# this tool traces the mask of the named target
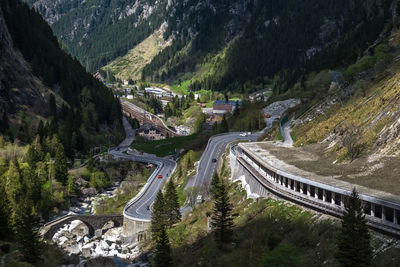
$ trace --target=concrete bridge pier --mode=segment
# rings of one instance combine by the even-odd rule
[[[139,242],[145,239],[149,236],[149,230],[151,225],[151,221],[147,220],[136,219],[130,219],[124,216],[123,223],[123,228],[122,232],[125,237],[132,239],[133,242],[137,241],[138,242]]]

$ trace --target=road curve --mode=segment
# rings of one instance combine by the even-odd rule
[[[128,146],[132,143],[134,135],[134,131],[124,118],[124,126],[126,134],[126,138],[118,147],[109,150],[109,154],[115,156],[113,157],[139,162],[155,164],[157,167],[147,181],[145,185],[138,194],[132,200],[128,202],[124,209],[123,214],[126,217],[133,220],[150,221],[151,219],[151,210],[147,208],[152,205],[158,192],[169,178],[175,169],[176,167],[176,162],[172,160],[148,155],[143,155],[131,153]],[[162,175],[161,179],[157,178],[158,175]]]
[[[126,134],[126,139],[122,142],[120,146],[108,152],[115,157],[140,162],[151,163],[157,165],[156,169],[149,178],[146,184],[135,198],[128,202],[124,209],[124,216],[134,220],[151,221],[151,209],[148,209],[153,203],[158,192],[173,173],[177,165],[175,161],[169,159],[161,158],[153,156],[136,154],[130,153],[129,146],[133,140],[134,132],[129,123],[124,118],[124,126]],[[238,132],[234,132],[216,135],[211,137],[208,142],[207,146],[201,157],[197,170],[197,174],[189,179],[185,188],[194,187],[204,188],[208,190],[213,174],[220,159],[227,145],[232,142],[240,140],[248,140],[252,142],[257,140],[257,138],[272,127],[272,121],[276,118],[271,118],[267,123],[267,127],[260,132],[248,135]],[[158,180],[157,176],[161,174],[163,178]],[[214,158],[217,162],[212,162]]]
[[[197,174],[189,179],[185,187],[187,188],[192,187],[198,187],[202,189],[207,188],[210,184],[213,174],[216,170],[217,165],[223,154],[227,145],[232,142],[242,140],[256,141],[260,134],[261,133],[242,136],[244,134],[236,132],[238,133],[228,133],[212,136],[209,140],[206,148],[201,157],[197,170]],[[216,162],[213,162],[213,159],[216,159]]]

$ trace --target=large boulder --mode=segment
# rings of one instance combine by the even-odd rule
[[[93,243],[89,243],[83,246],[82,247],[82,256],[85,258],[89,258],[91,255],[91,249],[92,249],[94,244]]]
[[[102,237],[103,231],[102,229],[96,229],[95,232],[95,237],[100,238]]]
[[[109,241],[113,243],[120,239],[121,233],[122,228],[120,227],[118,228],[114,228],[110,229],[106,232],[104,233],[103,238],[104,240]]]
[[[69,230],[70,233],[77,236],[79,240],[79,238],[83,238],[84,236],[89,235],[89,228],[86,224],[79,220],[75,220],[70,223]]]
[[[114,226],[115,226],[113,221],[109,221],[101,228],[104,230],[108,230],[112,228],[114,228]]]
[[[96,188],[83,188],[81,191],[83,195],[94,196],[98,194],[98,190],[97,192]]]
[[[76,254],[74,255],[76,255],[80,253],[80,248],[79,244],[76,241],[70,240],[69,241],[64,243],[62,247],[63,247],[66,252],[70,255]]]
[[[101,242],[100,240],[100,246],[102,249],[102,250],[106,251],[110,250],[110,247],[106,241],[102,240]]]
[[[58,246],[62,246],[65,242],[69,240],[66,236],[60,236],[57,240],[57,244]]]

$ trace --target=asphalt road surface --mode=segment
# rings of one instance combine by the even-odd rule
[[[124,117],[123,122],[126,134],[125,140],[117,147],[109,151],[109,154],[119,158],[140,162],[149,163],[157,165],[156,169],[149,178],[146,184],[139,194],[124,207],[124,216],[134,219],[140,219],[148,222],[151,218],[151,206],[158,192],[170,177],[176,167],[176,162],[172,160],[164,158],[160,158],[153,156],[130,153],[129,146],[132,142],[134,140],[135,132]],[[161,179],[156,176],[162,175]]]
[[[139,219],[147,221],[151,219],[151,207],[159,190],[160,190],[176,168],[177,163],[172,160],[153,156],[136,154],[130,153],[128,148],[134,139],[135,133],[125,117],[123,121],[126,134],[126,139],[121,143],[119,147],[109,151],[110,154],[116,157],[134,161],[156,164],[157,168],[149,178],[146,185],[136,197],[128,203],[124,209],[124,215],[133,219]],[[267,124],[266,128],[260,132],[243,136],[243,133],[227,133],[211,137],[203,154],[198,165],[197,174],[189,178],[185,188],[194,187],[198,187],[203,191],[208,191],[212,177],[224,152],[227,145],[232,142],[240,140],[256,141],[259,136],[264,132],[268,131],[272,126],[272,121],[277,118],[275,116],[266,120]],[[161,179],[157,178],[159,174],[163,175]],[[185,206],[182,210],[184,212]]]
[[[260,134],[260,133],[243,136],[242,137],[243,133],[227,133],[225,134],[217,135],[210,138],[206,148],[201,157],[198,167],[197,171],[197,175],[191,177],[186,184],[186,188],[193,187],[198,187],[201,189],[207,189],[210,184],[213,175],[216,170],[217,165],[220,160],[225,149],[228,144],[237,140],[243,140],[256,141]],[[214,158],[217,162],[212,162]]]

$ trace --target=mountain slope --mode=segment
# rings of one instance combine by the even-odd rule
[[[76,0],[68,1],[62,0],[58,1],[48,0],[28,0],[27,2],[38,10],[51,25],[55,33],[73,56],[77,57],[88,70],[93,72],[119,56],[123,56],[131,49],[158,29],[164,21],[164,14],[169,2],[164,0],[159,1],[151,0],[140,1],[132,0],[123,1],[115,0],[90,0],[86,1]]]
[[[32,75],[28,63],[23,58],[21,54],[14,50],[13,46],[13,42],[6,26],[2,10],[0,9],[0,74],[0,114],[6,113],[16,113],[18,109],[32,110],[34,115],[40,115],[44,116],[48,113],[48,109],[42,108],[47,106],[46,101],[40,90],[45,88],[41,82]]]
[[[168,75],[174,75],[193,69],[195,65],[203,62],[207,54],[220,50],[227,42],[231,33],[229,25],[241,25],[237,40],[232,43],[223,57],[214,64],[214,73],[192,85],[190,89],[233,90],[239,90],[248,81],[259,84],[265,84],[278,73],[286,71],[285,82],[290,83],[293,78],[297,78],[302,72],[322,68],[342,66],[348,64],[360,56],[365,49],[376,40],[386,23],[390,23],[393,9],[391,1],[312,1],[293,1],[247,1],[248,5],[244,7],[244,11],[235,13],[234,3],[218,5],[215,0],[216,11],[214,16],[213,9],[209,11],[210,20],[201,23],[196,36],[192,41],[190,48],[186,54],[177,58],[170,58],[167,53],[161,53],[145,68],[143,73],[145,77],[156,78],[156,73],[163,71]],[[178,31],[184,36],[185,27],[181,26],[175,26],[169,22],[169,29],[166,33]],[[196,25],[196,20],[200,17],[193,11],[192,16],[186,15],[193,20],[189,21],[185,25]],[[176,52],[181,50],[184,45],[176,48]]]
[[[376,40],[384,27],[398,11],[394,7],[398,0],[376,0],[326,1],[308,0],[272,1],[237,0],[231,1],[203,0],[173,1],[130,0],[122,2],[115,0],[62,1],[38,0],[26,0],[31,4],[50,22],[57,35],[73,55],[77,57],[89,70],[94,71],[120,56],[154,33],[165,21],[168,26],[164,34],[164,40],[173,39],[172,45],[160,52],[143,70],[143,78],[155,81],[169,80],[178,78],[185,73],[196,71],[212,58],[228,47],[224,55],[212,63],[212,73],[203,78],[192,81],[191,89],[232,90],[250,90],[256,84],[266,84],[278,73],[284,75],[288,83],[310,70],[347,65],[361,55],[364,50]],[[252,85],[244,86],[250,80]],[[282,74],[285,69],[289,70]]]
[[[142,70],[158,53],[171,44],[171,41],[165,41],[163,38],[164,27],[161,25],[161,29],[152,34],[132,49],[124,56],[116,59],[104,67],[102,68],[107,72],[111,72],[116,78],[121,80],[126,81],[130,79],[136,81],[141,79],[142,75]]]
[[[9,68],[2,80],[2,95],[18,95],[20,102],[10,101],[6,111],[14,124],[8,131],[9,138],[18,138],[25,142],[29,142],[36,133],[51,137],[54,133],[59,135],[68,155],[72,155],[76,151],[83,151],[104,141],[105,135],[112,130],[116,132],[121,129],[121,113],[118,99],[114,98],[112,91],[107,88],[85,71],[79,63],[61,49],[49,26],[38,13],[19,1],[3,0],[1,6],[5,23],[1,25],[6,42],[2,43],[5,47],[2,65]],[[38,121],[32,123],[28,120],[17,118],[16,112],[27,110],[31,112],[33,106],[37,108],[45,121],[37,130]],[[29,99],[30,95],[34,95],[34,99]],[[32,103],[25,107],[23,103]],[[22,118],[27,117],[22,112]]]

